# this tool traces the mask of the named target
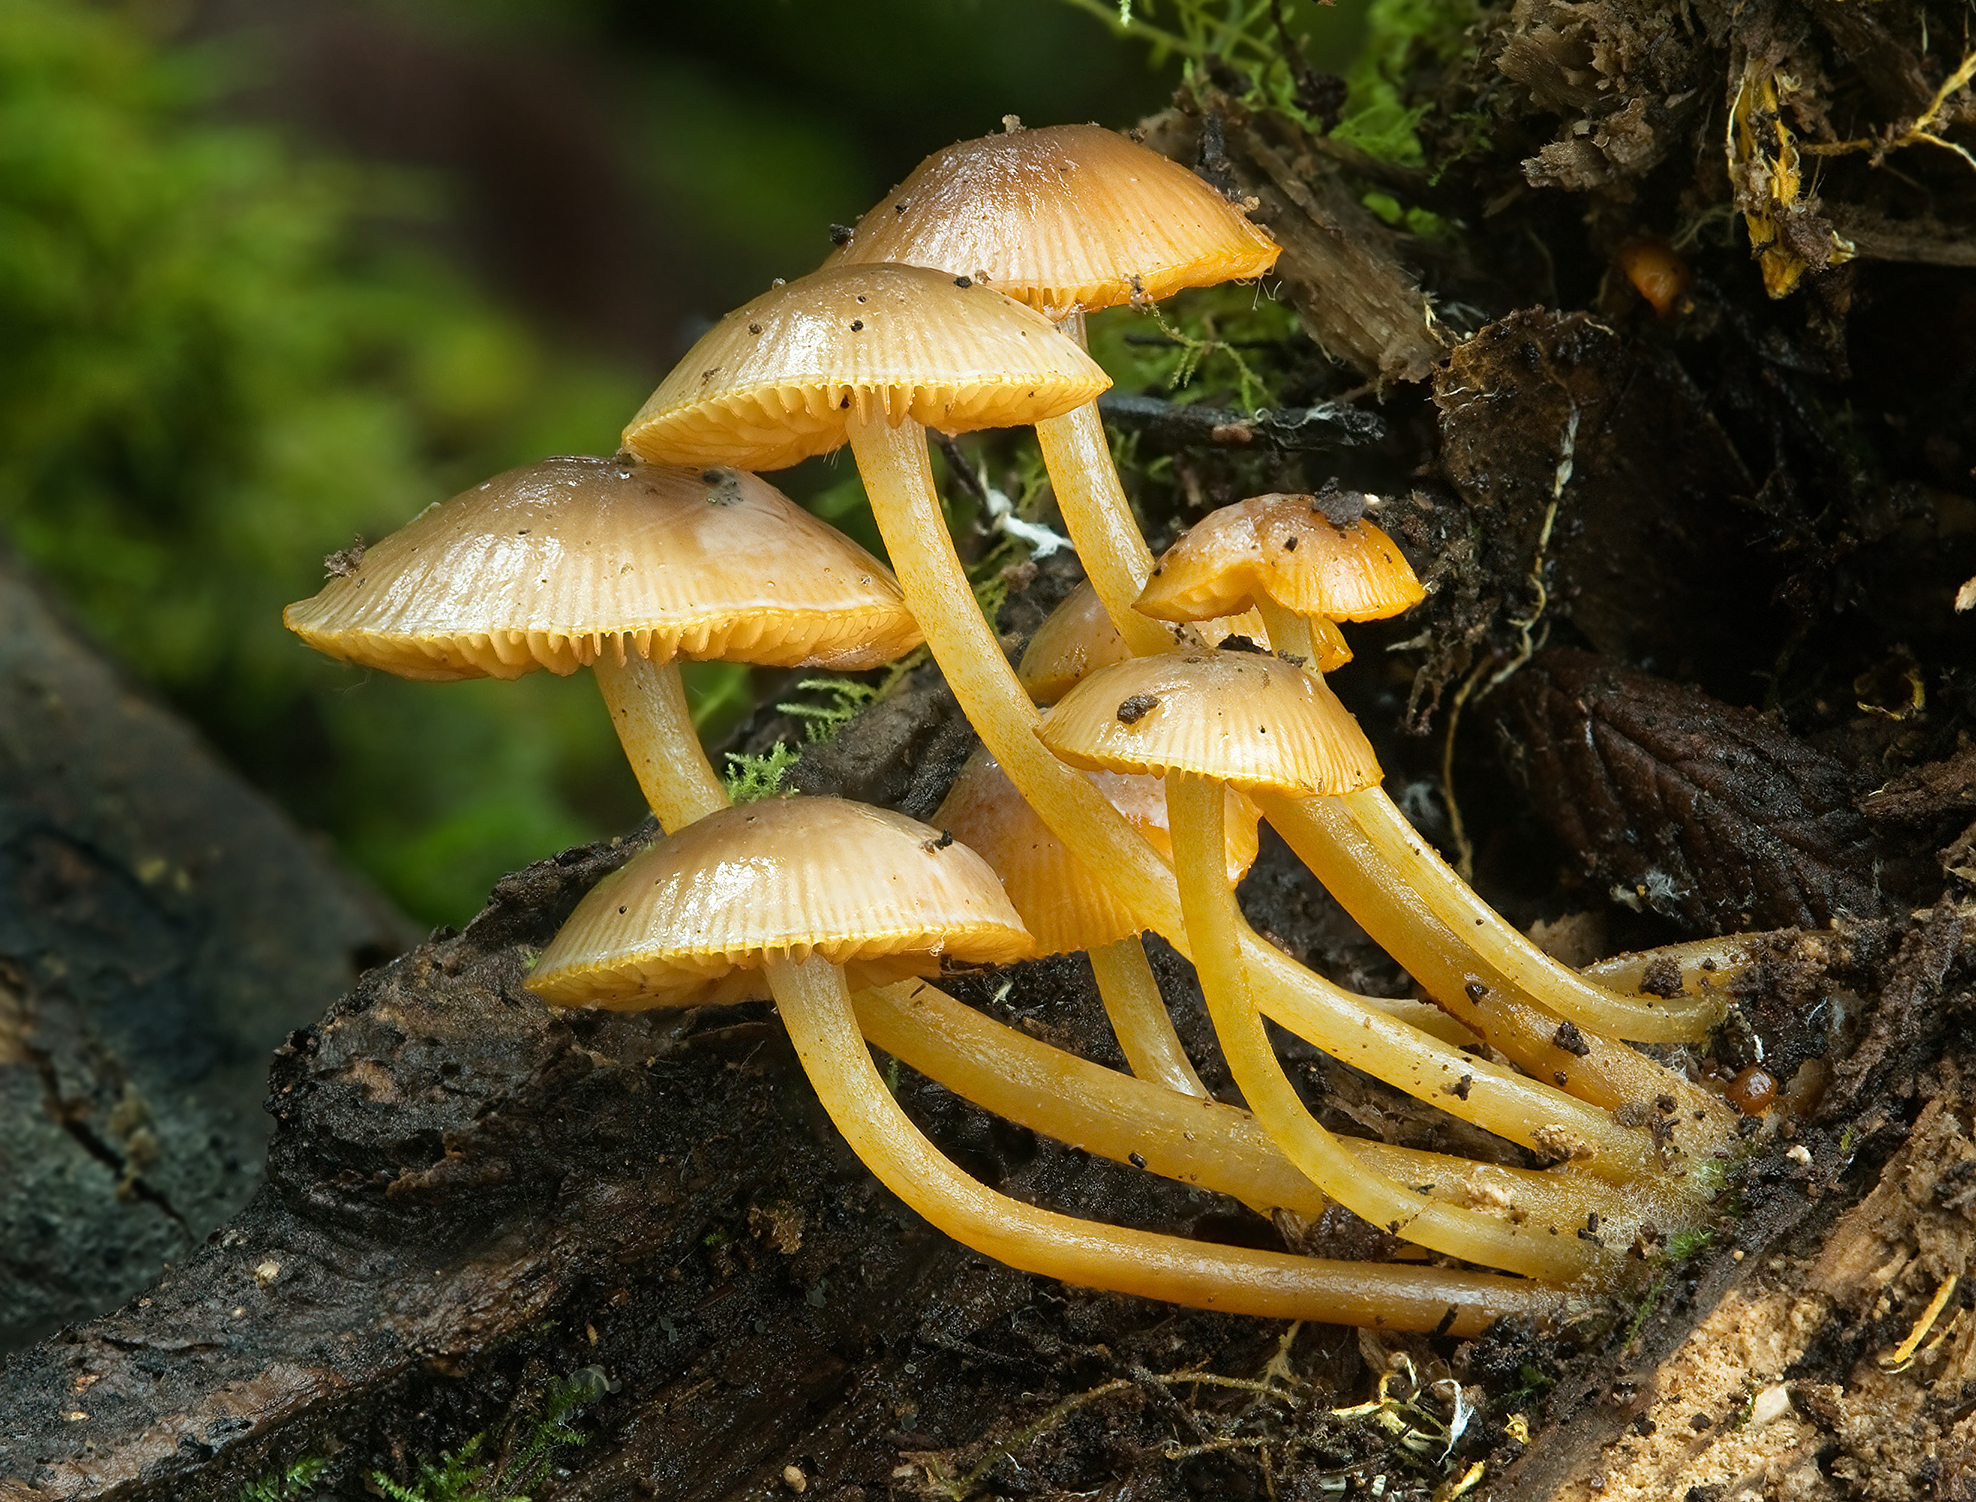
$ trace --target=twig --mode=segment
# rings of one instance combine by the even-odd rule
[[[1976,159],[1967,148],[1947,140],[1937,133],[1941,115],[1950,97],[1976,78],[1976,51],[1966,56],[1958,68],[1940,87],[1926,110],[1897,135],[1890,128],[1880,136],[1832,143],[1816,143],[1800,146],[1805,155],[1835,156],[1865,151],[1872,152],[1874,165],[1880,165],[1889,152],[1914,144],[1927,144],[1952,152],[1976,170]]]

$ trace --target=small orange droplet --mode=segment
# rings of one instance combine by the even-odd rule
[[[1743,1070],[1732,1079],[1725,1091],[1726,1098],[1738,1111],[1747,1116],[1761,1115],[1774,1103],[1778,1088],[1777,1080],[1760,1066],[1752,1066]]]
[[[1690,268],[1665,239],[1658,237],[1640,237],[1627,242],[1616,252],[1615,263],[1635,289],[1663,319],[1678,311],[1692,281]]]

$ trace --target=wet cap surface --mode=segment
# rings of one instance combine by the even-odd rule
[[[1381,778],[1376,758],[1358,723],[1318,679],[1274,657],[1243,652],[1204,651],[1137,658],[1094,672],[1062,699],[1038,733],[1049,749],[1074,766],[1128,772],[1183,771],[1223,780],[1241,788],[1274,790],[1309,796],[1342,794],[1375,785]]]
[[[953,276],[917,266],[832,266],[769,291],[722,319],[660,384],[623,434],[627,450],[654,461],[774,470],[844,444],[847,418],[915,421],[947,433],[1029,424],[1076,409],[1110,386],[1110,380],[1087,354],[1040,315],[984,285],[961,286]]]
[[[907,263],[967,274],[1055,318],[1144,299],[1159,300],[1183,289],[1260,276],[1274,265],[1280,247],[1213,187],[1178,164],[1103,127],[1087,124],[1025,129],[958,143],[932,155],[860,222],[831,264]]]
[[[353,568],[283,614],[287,625],[324,653],[414,679],[515,678],[538,667],[566,675],[606,654],[636,653],[656,660],[719,658],[781,666],[815,666],[847,671],[877,666],[912,649],[921,638],[891,573],[871,555],[752,475],[729,468],[681,468],[566,456],[507,472],[438,506],[361,554]]]
[[[862,984],[940,972],[943,962],[998,964],[1030,956],[1034,946],[990,867],[965,845],[903,815],[835,798],[807,797],[738,806],[712,814],[651,847],[589,893],[540,957],[526,984],[555,1004],[627,1007],[698,1004],[767,994],[756,968],[768,950],[803,959],[815,952],[839,964],[866,966]]]

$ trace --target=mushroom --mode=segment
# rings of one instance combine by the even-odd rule
[[[1135,605],[1140,612],[1164,621],[1188,623],[1254,610],[1267,628],[1269,645],[1322,671],[1344,665],[1353,656],[1336,623],[1341,620],[1367,620],[1400,613],[1425,597],[1423,587],[1388,535],[1366,519],[1363,495],[1328,491],[1322,496],[1271,493],[1216,509],[1194,525],[1163,554]]]
[[[1030,944],[988,867],[962,845],[899,815],[831,799],[801,798],[720,811],[643,852],[586,897],[526,980],[530,988],[565,1006],[600,997],[618,1005],[639,994],[674,1001],[719,990],[730,969],[756,970],[771,991],[800,1060],[837,1129],[886,1186],[945,1233],[1007,1264],[1082,1284],[1230,1312],[1419,1329],[1477,1330],[1501,1314],[1546,1315],[1562,1307],[1556,1293],[1528,1282],[1433,1268],[1382,1268],[1210,1244],[1085,1222],[997,1194],[957,1170],[903,1113],[875,1069],[854,1013],[844,966],[882,961],[937,968],[942,960],[1006,960]]]
[[[1094,673],[1062,700],[1040,733],[1047,744],[1076,767],[1165,774],[1180,891],[1194,963],[1231,1072],[1264,1129],[1314,1184],[1347,1208],[1398,1235],[1443,1253],[1556,1281],[1568,1281],[1604,1263],[1590,1243],[1543,1233],[1554,1228],[1509,1224],[1449,1204],[1431,1203],[1384,1175],[1371,1174],[1305,1110],[1267,1041],[1243,959],[1243,934],[1248,932],[1222,865],[1224,784],[1248,790],[1287,789],[1306,795],[1340,792],[1377,781],[1378,765],[1360,727],[1319,681],[1269,655],[1206,651],[1137,659]]]
[[[1077,584],[1033,633],[1017,668],[1018,679],[1033,700],[1046,706],[1055,702],[1089,671],[1135,655],[1118,633],[1088,579]],[[1195,621],[1193,627],[1203,645],[1216,646],[1228,636],[1238,634],[1268,644],[1260,616],[1250,612],[1223,619]]]
[[[645,797],[665,828],[675,829],[729,802],[693,730],[676,662],[706,659],[857,670],[887,662],[918,645],[920,635],[889,572],[866,552],[752,475],[726,468],[685,468],[563,456],[504,473],[446,502],[364,551],[358,566],[283,613],[287,627],[329,655],[414,679],[513,678],[542,667],[563,676],[591,666]]]
[[[938,268],[984,282],[1040,311],[1082,344],[1084,313],[1126,303],[1143,304],[1188,288],[1259,277],[1273,267],[1281,247],[1210,185],[1178,164],[1103,127],[1087,124],[1021,129],[959,143],[932,154],[860,222],[829,264],[903,263]],[[1035,425],[1062,516],[1106,611],[1135,652],[1151,652],[1164,646],[1131,608],[1153,562],[1124,496],[1094,401]]]
[[[991,292],[921,268],[830,268],[771,292],[723,320],[656,391],[626,433],[627,447],[650,457],[693,463],[782,464],[850,438],[906,596],[951,687],[988,748],[1045,823],[1148,924],[1185,952],[1188,938],[1171,868],[1084,777],[1057,759],[1036,739],[1037,715],[976,605],[938,510],[921,420],[955,431],[1059,411],[1102,382],[1102,374],[1036,315]],[[1661,1155],[1648,1134],[1439,1044],[1443,1054],[1403,1086],[1417,1095],[1471,1078],[1470,1098],[1503,1135],[1534,1145],[1533,1130],[1589,1155],[1589,1171],[1618,1182],[1637,1181]],[[1307,1036],[1324,1035],[1336,1057],[1373,1066],[1386,1042],[1418,1039],[1404,1024],[1339,1002],[1293,961],[1245,930],[1237,939],[1258,1000],[1277,1020]]]
[[[1666,1170],[1664,1150],[1648,1133],[1620,1125],[1613,1114],[1468,1052],[1392,1013],[1394,1004],[1347,993],[1255,936],[1244,923],[1237,936],[1252,993],[1261,1009],[1276,1021],[1334,1057],[1508,1139],[1553,1156],[1563,1153],[1582,1160],[1588,1172],[1621,1185],[1637,1185]],[[1131,661],[1094,675],[1053,712],[1051,737],[1060,742],[1072,733],[1065,712],[1082,709],[1101,724],[1131,700],[1135,711],[1162,690],[1158,677],[1182,659],[1171,654]],[[1187,947],[1185,928],[1168,940]],[[1444,1027],[1459,1026],[1440,1013]]]
[[[1713,1109],[1713,1101],[1639,1056],[1599,1041],[1600,1057],[1588,1066],[1576,1044],[1562,1050],[1556,1042],[1559,1017],[1596,1034],[1669,1042],[1703,1036],[1722,1011],[1715,997],[1673,1006],[1658,998],[1623,996],[1588,980],[1544,954],[1490,908],[1422,841],[1377,784],[1315,804],[1276,796],[1269,803],[1271,822],[1366,931],[1456,1015],[1517,1061],[1547,1077],[1562,1070],[1603,1105],[1653,1099],[1670,1091],[1696,1108]],[[1213,512],[1167,551],[1141,599],[1139,608],[1160,619],[1187,622],[1252,607],[1261,613],[1276,644],[1306,655],[1304,627],[1397,614],[1422,598],[1422,587],[1390,538],[1364,517],[1365,497],[1332,491],[1318,496],[1264,495]]]

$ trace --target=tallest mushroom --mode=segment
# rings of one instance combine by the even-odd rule
[[[1159,300],[1184,289],[1258,277],[1271,269],[1280,251],[1275,242],[1199,176],[1114,132],[1092,124],[1026,129],[1011,120],[1007,133],[961,142],[932,154],[861,220],[830,265],[898,263],[937,268],[984,282],[1044,314],[1081,344],[1084,314],[1119,305]],[[1132,608],[1154,562],[1120,486],[1094,400],[1035,424],[1058,504],[1091,582],[1118,630],[1137,654],[1170,647],[1167,634]]]
[[[832,266],[772,289],[721,320],[657,388],[623,434],[626,448],[645,459],[772,470],[849,443],[909,607],[965,712],[1010,778],[1060,835],[1089,837],[1090,864],[1106,867],[1127,905],[1162,917],[1162,930],[1179,931],[1170,871],[1089,782],[1047,753],[1034,736],[1037,715],[983,617],[952,545],[933,483],[925,426],[952,433],[1042,421],[1085,404],[1110,383],[1100,368],[1041,315],[969,279],[914,266]]]

